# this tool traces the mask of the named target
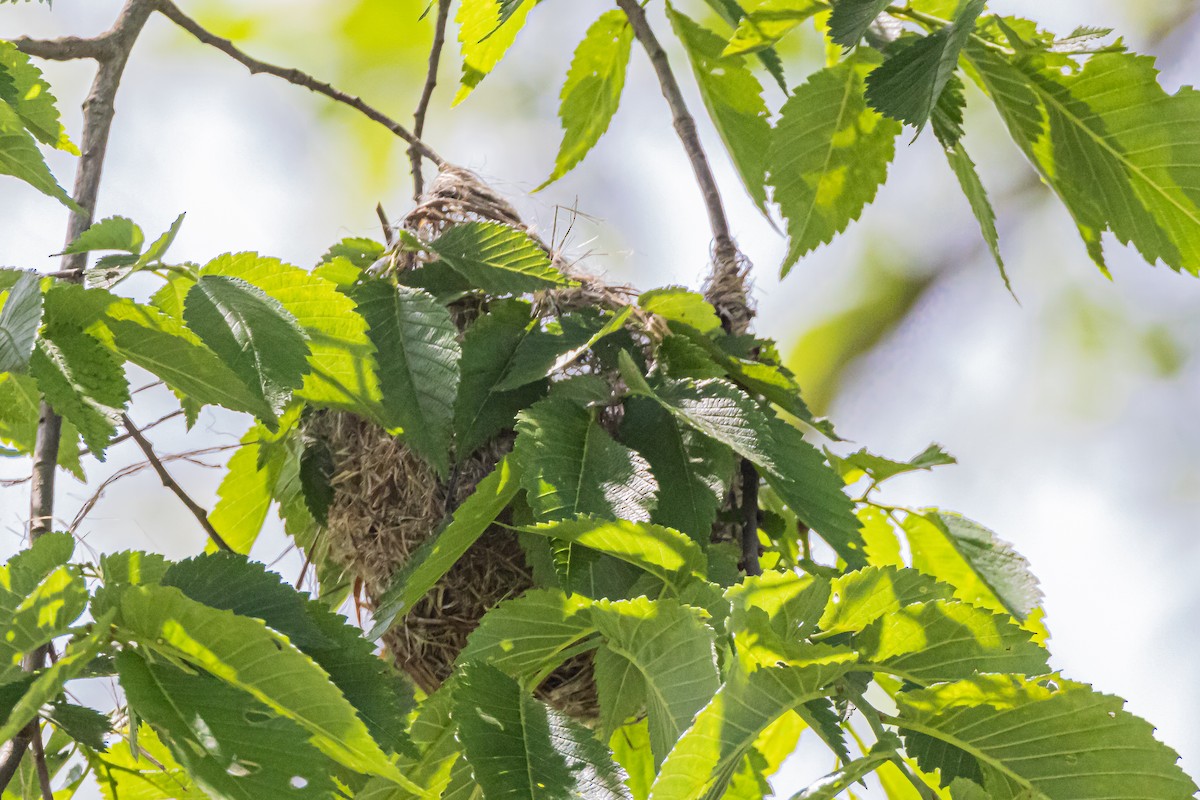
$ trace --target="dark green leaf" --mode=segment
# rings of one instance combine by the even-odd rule
[[[56,107],[56,99],[39,69],[30,62],[29,56],[19,51],[15,45],[9,42],[0,42],[0,100],[8,104],[20,117],[26,129],[41,143],[77,156],[79,151],[66,135]]]
[[[67,254],[74,253],[85,253],[95,251],[120,250],[133,255],[139,254],[144,241],[144,235],[140,227],[127,217],[113,216],[95,223],[74,240],[63,252]]]
[[[351,294],[368,324],[370,338],[380,355],[379,381],[383,392],[383,405],[389,421],[402,427],[406,441],[444,475],[448,470],[454,404],[459,388],[461,348],[457,338],[457,329],[448,311],[425,292],[404,287],[395,287],[384,281],[374,280],[361,283]]]
[[[626,797],[621,775],[608,750],[590,731],[557,711],[550,710],[527,694],[518,683],[493,667],[483,664],[465,665],[455,696],[454,717],[468,760],[487,800],[571,800],[578,798],[605,800]]]
[[[69,207],[75,207],[73,200],[59,184],[46,164],[33,136],[26,128],[23,120],[10,104],[0,98],[0,174],[7,174],[22,180],[45,194],[58,200]]]
[[[899,462],[871,454],[865,448],[843,458],[831,456],[830,461],[847,482],[853,482],[865,473],[878,483],[895,476],[921,470],[930,470],[938,466],[956,464],[957,460],[943,450],[940,445],[931,444],[928,448],[908,461]]]
[[[131,397],[122,362],[98,340],[77,328],[55,326],[47,331],[47,337],[39,342],[30,365],[30,371],[44,397],[54,410],[77,427],[90,451],[100,461],[105,461],[105,450],[114,435],[122,413]]]
[[[494,302],[490,311],[467,330],[462,343],[462,380],[455,406],[454,425],[457,452],[460,459],[469,455],[502,430],[513,428],[517,412],[535,402],[545,391],[545,382],[532,382],[511,391],[501,391],[496,388],[513,363],[516,353],[534,325],[529,305],[521,301]]]
[[[274,409],[281,410],[292,390],[300,387],[309,368],[307,336],[293,315],[276,300],[243,279],[219,275],[203,275],[187,293],[183,314],[188,327],[234,371],[248,388]]]
[[[638,454],[614,441],[589,411],[565,400],[551,396],[520,413],[517,429],[518,437],[514,452],[522,472],[521,483],[528,493],[530,505],[540,520],[562,520],[585,514],[608,518],[649,521],[658,487],[647,462]]]
[[[955,71],[964,46],[986,4],[986,0],[966,0],[958,9],[951,24],[927,36],[901,43],[890,57],[867,78],[866,98],[873,108],[890,117],[922,129],[931,117]]]
[[[568,285],[572,282],[552,266],[549,255],[525,232],[497,222],[467,222],[452,227],[428,245],[438,256],[476,288],[491,294],[519,294],[559,286]]]
[[[0,311],[0,372],[24,372],[28,367],[43,314],[43,299],[38,275],[31,272],[22,272],[9,290]]]
[[[95,751],[105,752],[108,748],[105,738],[112,730],[112,723],[109,716],[86,707],[60,700],[52,705],[46,716],[52,723],[76,741]]]
[[[572,353],[586,347],[605,326],[603,318],[589,313],[566,314],[556,323],[550,323],[546,329],[534,328],[519,342],[502,379],[496,387],[496,391],[510,391],[531,383],[543,380],[554,371],[555,365]]]
[[[403,570],[395,575],[389,588],[379,600],[374,613],[375,624],[368,638],[377,639],[400,617],[407,613],[435,585],[510,503],[519,488],[518,475],[510,457],[502,460],[491,473],[478,484],[474,492],[456,509],[450,522],[409,558]]]
[[[118,657],[121,685],[133,710],[155,728],[176,759],[201,786],[217,797],[250,800],[267,797],[328,798],[333,788],[330,762],[308,742],[308,732],[294,721],[272,713],[270,708],[204,672],[188,673],[167,664],[147,662],[140,654],[124,650]]]
[[[338,258],[344,258],[357,268],[361,270],[366,270],[384,254],[385,247],[378,242],[365,238],[346,238],[329,248],[319,259],[318,264],[327,264]]]

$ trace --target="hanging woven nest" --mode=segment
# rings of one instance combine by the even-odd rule
[[[310,415],[305,424],[305,434],[326,444],[333,457],[332,485],[335,496],[328,513],[327,534],[331,557],[345,566],[362,588],[368,607],[374,607],[417,548],[439,531],[452,513],[512,448],[516,434],[504,430],[473,453],[458,455],[451,477],[444,479],[402,441],[370,422],[347,412],[323,411]],[[424,692],[432,692],[452,673],[455,661],[483,615],[501,601],[519,595],[536,584],[517,535],[501,525],[510,521],[503,514],[416,605],[382,637],[389,656]],[[398,227],[426,243],[452,226],[473,221],[497,221],[531,234],[512,207],[469,171],[445,166],[418,205]],[[577,281],[576,286],[539,292],[533,299],[534,313],[545,320],[582,308],[617,310],[627,307],[635,296],[631,289],[607,286],[574,270],[547,248],[557,268]],[[542,700],[580,720],[594,720],[599,714],[590,653],[571,658],[548,676],[536,692]],[[391,276],[422,266],[422,255],[397,245],[372,267],[372,273]],[[488,299],[473,294],[451,305],[450,311],[461,331],[485,308]],[[570,375],[589,370],[587,357],[571,367]]]

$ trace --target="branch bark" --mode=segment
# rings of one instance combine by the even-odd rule
[[[450,0],[439,0],[433,40],[430,51],[427,77],[415,112],[413,133],[418,139],[422,137],[427,113],[436,86],[441,55],[444,45],[450,6]],[[409,152],[412,168],[414,201],[419,202],[423,193],[422,154],[414,148],[410,148]]]
[[[743,518],[742,522],[741,543],[742,554],[741,567],[748,576],[758,576],[763,574],[759,559],[760,555],[760,546],[758,534],[759,526],[759,506],[758,497],[760,476],[754,465],[747,458],[741,461],[741,509]]]
[[[295,68],[287,68],[260,61],[244,53],[231,42],[212,33],[186,14],[171,0],[151,0],[158,11],[202,43],[214,47],[244,66],[253,74],[269,74],[322,95],[334,101],[354,108],[372,120],[384,126],[394,134],[410,144],[411,148],[440,167],[446,162],[428,145],[399,123],[357,97],[348,94]]]
[[[719,188],[700,140],[695,120],[688,108],[679,85],[671,69],[668,57],[650,25],[643,8],[638,0],[617,0],[618,5],[628,18],[635,37],[647,53],[673,117],[674,127],[693,169],[706,208],[712,234],[712,269],[705,285],[705,297],[716,309],[727,331],[734,334],[746,333],[753,315],[747,292],[748,263],[738,249],[732,237]]]

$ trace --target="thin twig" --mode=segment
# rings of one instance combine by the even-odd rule
[[[386,245],[390,248],[394,240],[394,235],[391,224],[381,202],[377,203],[376,210],[377,217],[381,223],[382,231]]]
[[[426,116],[436,86],[440,59],[444,44],[451,0],[438,0],[438,10],[430,53],[426,80],[414,116],[413,135],[419,139],[423,136]],[[422,156],[415,148],[410,148],[409,152],[412,168],[414,201],[419,202],[423,191]]]
[[[707,211],[714,242],[714,249],[719,257],[728,254],[736,253],[718,186],[700,141],[695,120],[688,109],[679,85],[671,69],[667,55],[654,33],[638,0],[617,0],[617,4],[627,16],[635,36],[646,52],[655,71],[662,92],[672,112],[675,128],[693,168]]]
[[[186,413],[183,409],[178,409],[164,415],[157,419],[141,427],[140,430],[144,433]],[[116,436],[109,442],[109,447],[122,443],[132,438],[131,434],[127,432]],[[86,448],[81,448],[80,453],[81,457],[85,454],[89,452]]]
[[[33,726],[31,742],[34,757],[37,776],[43,800],[54,800],[54,797],[43,744],[40,726],[36,718],[29,724]]]
[[[153,0],[158,11],[202,43],[214,47],[244,66],[253,74],[269,74],[322,95],[334,101],[354,108],[410,144],[413,149],[440,166],[446,163],[435,151],[402,125],[357,97],[348,94],[295,68],[285,68],[258,60],[244,53],[229,40],[213,34],[187,15],[171,0]]]
[[[230,546],[214,528],[209,520],[207,512],[189,496],[170,474],[154,451],[151,444],[127,415],[122,414],[122,422],[131,436],[138,445],[165,487],[171,490],[190,511],[215,545],[222,550],[234,552]]]
[[[741,565],[747,576],[758,576],[764,574],[759,562],[760,548],[758,533],[759,525],[759,506],[758,501],[759,475],[753,464],[747,459],[743,459],[741,465],[741,507],[743,518],[743,525],[741,542],[742,554]]]

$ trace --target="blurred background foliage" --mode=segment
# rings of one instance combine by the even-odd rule
[[[1027,555],[1044,584],[1056,666],[1129,698],[1131,710],[1154,721],[1192,774],[1200,771],[1200,686],[1194,678],[1200,658],[1200,536],[1200,426],[1195,411],[1200,392],[1200,281],[1147,266],[1131,251],[1114,252],[1111,282],[1092,267],[1067,215],[1033,176],[992,111],[975,101],[969,108],[967,141],[998,207],[1002,244],[1017,299],[1005,291],[945,161],[927,134],[901,150],[887,186],[851,232],[803,261],[782,284],[776,277],[786,244],[746,197],[712,129],[703,131],[742,248],[754,262],[759,332],[780,340],[813,408],[832,417],[843,437],[887,456],[909,457],[936,439],[960,459],[959,467],[895,480],[885,495],[891,502],[954,508],[990,525]],[[198,262],[229,250],[255,250],[306,266],[342,236],[379,236],[376,203],[398,218],[411,203],[406,147],[373,123],[273,79],[256,78],[158,20],[138,45],[121,93],[99,215],[127,214],[149,229],[164,229],[179,211],[189,212],[175,252]],[[637,52],[614,127],[579,169],[537,195],[527,194],[549,174],[559,139],[556,98],[575,42],[609,4],[600,0],[547,0],[538,6],[505,60],[463,104],[449,108],[460,66],[450,44],[425,136],[445,157],[479,172],[583,268],[641,287],[698,283],[705,271],[709,239],[701,203],[649,66]],[[190,14],[258,57],[300,67],[404,120],[412,112],[423,82],[433,14],[423,17],[428,0],[197,0],[183,4]],[[1064,34],[1080,23],[1115,27],[1137,51],[1157,55],[1168,90],[1200,76],[1200,7],[1192,0],[1058,0],[992,0],[991,11],[1027,15]],[[200,548],[203,535],[145,471],[110,485],[77,532],[96,550],[143,546],[181,557]],[[0,264],[53,270],[66,219],[63,208],[14,181],[0,187]],[[54,5],[0,9],[0,36],[90,34],[110,25],[120,0],[56,0]],[[0,462],[0,557],[19,548],[26,516],[28,463]],[[188,436],[177,421],[154,430],[161,450],[185,451],[234,443],[246,422],[223,412],[209,412]],[[125,444],[103,466],[88,461],[90,485],[64,482],[59,497],[65,526],[106,477],[137,464],[137,453]],[[71,133],[76,136],[89,66],[78,63],[46,66]],[[789,37],[781,48],[792,86],[823,61],[825,47],[812,30]],[[182,461],[176,470],[194,496],[211,501],[220,473],[203,466],[222,454]],[[301,564],[277,533],[261,538],[254,554],[293,578]],[[799,756],[776,781],[782,793],[829,769]],[[57,153],[51,165],[68,186],[73,160]],[[764,79],[768,104],[777,110],[784,94]],[[683,6],[703,19],[707,6],[693,0]],[[154,288],[149,279],[130,288],[143,295]]]

